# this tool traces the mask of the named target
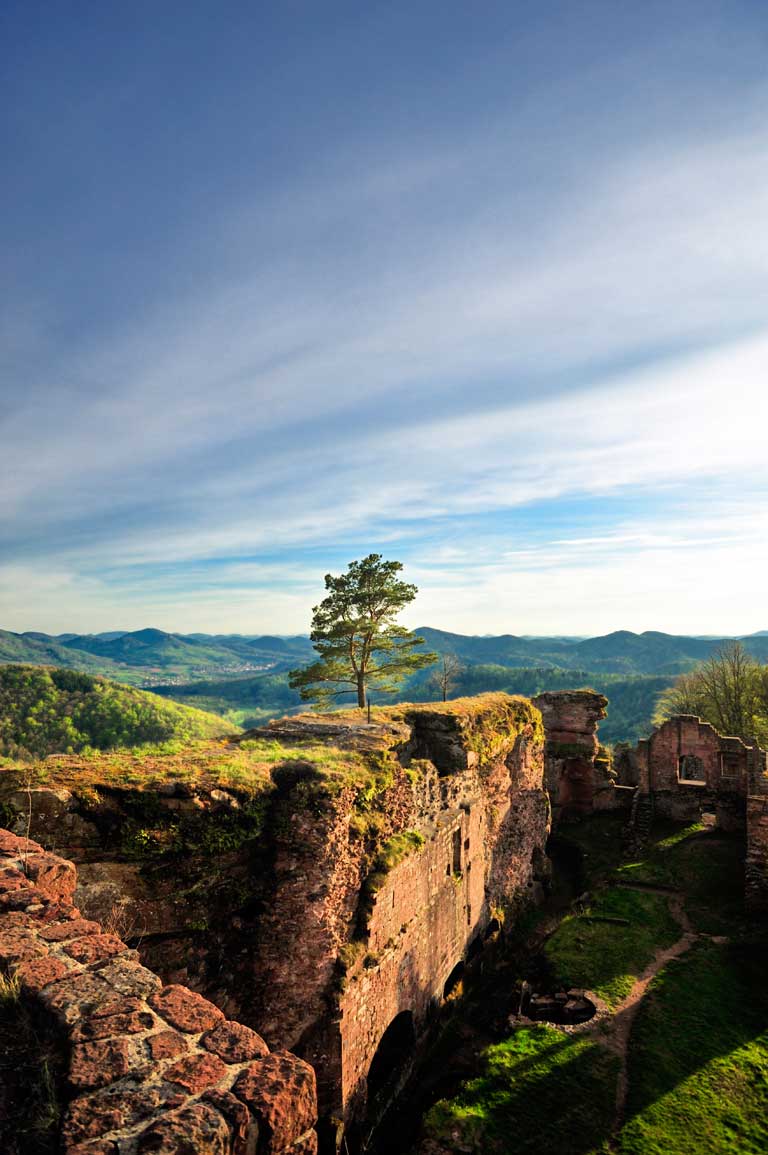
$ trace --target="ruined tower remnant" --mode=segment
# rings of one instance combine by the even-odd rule
[[[554,813],[590,813],[595,807],[596,793],[609,782],[607,758],[601,756],[601,749],[597,735],[598,722],[606,716],[607,697],[590,690],[544,692],[532,700],[541,712],[546,734],[545,755],[545,784],[550,796]]]

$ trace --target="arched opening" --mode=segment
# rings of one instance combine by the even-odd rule
[[[369,1104],[382,1096],[388,1091],[394,1091],[403,1068],[410,1058],[416,1042],[416,1034],[412,1011],[403,1011],[398,1014],[389,1025],[382,1036],[370,1066],[367,1079],[368,1096]]]
[[[460,992],[460,987],[464,975],[465,965],[463,961],[459,961],[450,973],[444,985],[443,994],[443,999],[448,999],[452,996],[457,996]]]
[[[473,961],[476,957],[482,953],[484,943],[482,935],[477,935],[472,941],[466,953],[466,962],[469,963]]]
[[[486,941],[491,939],[495,935],[499,933],[501,929],[501,924],[498,918],[492,917],[485,932],[485,937]]]

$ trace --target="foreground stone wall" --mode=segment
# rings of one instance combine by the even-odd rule
[[[216,1155],[311,1155],[317,1150],[315,1081],[313,1069],[290,1053],[271,1053],[262,1038],[249,1028],[227,1020],[216,1006],[182,986],[163,984],[120,939],[83,917],[72,902],[76,881],[75,867],[32,841],[0,829],[0,967],[19,982],[21,995],[60,1045],[66,1073],[60,1093],[64,1108],[60,1149],[67,1155]]]
[[[82,876],[76,898],[87,915],[104,918],[141,953],[141,962],[168,983],[195,989],[231,1018],[258,1032],[270,1048],[294,1052],[315,1067],[321,1115],[347,1123],[366,1114],[369,1073],[393,1019],[407,1014],[416,1040],[441,1001],[449,975],[481,943],[488,928],[540,896],[547,871],[545,850],[550,811],[543,779],[544,734],[540,712],[525,699],[494,694],[445,704],[395,707],[377,711],[370,726],[357,712],[284,719],[251,736],[287,750],[266,773],[270,789],[255,799],[231,782],[224,787],[212,773],[180,781],[182,755],[152,759],[151,779],[143,766],[125,763],[132,776],[99,778],[99,759],[50,758],[43,768],[44,784],[21,789],[18,774],[9,775],[0,803],[15,813],[16,827],[75,857]],[[190,853],[162,849],[171,818],[190,834]],[[251,834],[247,820],[261,797],[265,806]],[[351,756],[337,775],[339,750]],[[302,759],[303,742],[316,753]],[[330,770],[322,768],[326,745]]]

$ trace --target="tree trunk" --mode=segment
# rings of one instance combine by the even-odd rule
[[[365,680],[363,674],[357,674],[357,689],[358,707],[361,709],[365,709],[366,703]]]

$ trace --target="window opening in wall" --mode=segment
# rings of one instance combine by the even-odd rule
[[[453,832],[453,873],[460,873],[462,868],[462,839],[461,830],[457,830]]]
[[[696,755],[690,754],[680,755],[678,767],[678,773],[679,781],[684,782],[692,782],[700,784],[706,784],[706,778],[703,761]]]
[[[726,751],[720,754],[720,769],[721,777],[735,779],[739,777],[741,766],[741,760],[738,752]]]

